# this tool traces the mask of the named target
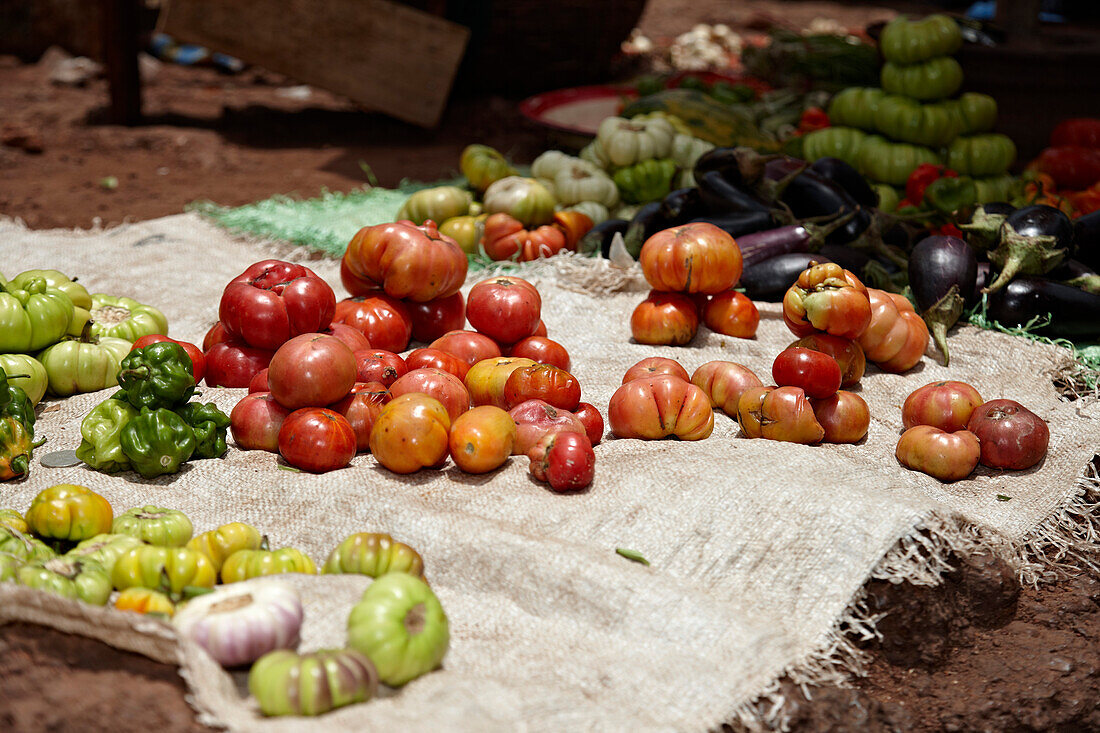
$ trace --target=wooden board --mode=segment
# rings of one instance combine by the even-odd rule
[[[470,34],[466,27],[389,0],[169,0],[161,14],[160,29],[183,42],[199,44],[349,98],[362,105],[426,128],[438,124]]]

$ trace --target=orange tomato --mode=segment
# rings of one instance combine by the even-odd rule
[[[174,615],[175,605],[164,593],[151,589],[133,586],[121,591],[114,604],[116,609],[144,614],[155,613],[170,616]]]
[[[784,296],[783,303],[783,315],[788,328],[798,337],[808,336],[816,330],[848,338],[857,338],[867,327],[871,320],[871,308],[867,294],[867,289],[854,274],[834,263],[825,263],[812,266],[803,271]]]
[[[709,396],[712,406],[733,417],[737,416],[740,397],[747,389],[763,387],[762,383],[755,373],[743,365],[726,361],[711,361],[700,366],[692,375],[690,381],[701,388]]]
[[[680,293],[655,291],[650,292],[649,296],[636,307],[631,316],[631,332],[636,343],[655,345],[685,345],[693,339],[698,329],[699,319],[697,308],[692,299]]]
[[[906,371],[916,365],[923,355],[929,340],[927,325],[904,296],[870,288],[867,292],[872,314],[870,323],[858,339],[867,359],[875,363],[884,371],[898,373]]]
[[[724,335],[749,339],[755,336],[760,318],[759,311],[753,302],[744,294],[733,290],[729,290],[712,297],[703,308],[703,322],[711,330]]]
[[[438,400],[421,393],[410,393],[396,397],[385,406],[372,427],[369,443],[371,451],[375,457],[383,466],[396,473],[405,474],[413,473],[425,467],[435,467],[441,465],[447,457],[449,446],[449,433],[451,422],[446,409]]]
[[[451,456],[457,466],[464,472],[478,474],[494,470],[504,464],[512,453],[517,433],[516,424],[507,412],[495,406],[483,405],[472,409],[458,417],[452,426],[449,438],[449,448]]]
[[[342,260],[341,279],[349,292],[362,293],[372,288],[380,288],[392,297],[424,302],[449,296],[459,291],[466,278],[468,263],[466,254],[452,238],[439,233],[435,223],[429,219],[419,226],[407,220],[361,228],[349,244]]]
[[[632,380],[619,387],[610,400],[608,416],[612,433],[621,438],[659,439],[674,435],[683,440],[700,440],[709,437],[713,429],[714,417],[709,398],[700,387],[670,374]]]
[[[505,387],[508,379],[512,372],[522,367],[536,365],[533,360],[521,357],[497,357],[479,361],[471,367],[465,378],[465,385],[475,406],[492,405],[506,410]]]
[[[773,440],[806,444],[815,444],[821,442],[825,435],[825,430],[817,420],[812,405],[800,387],[780,387],[764,387],[750,388],[743,393],[738,405],[738,421],[746,436],[750,438],[760,437]]]
[[[741,252],[733,237],[713,224],[696,222],[660,231],[647,239],[641,250],[639,258],[646,279],[654,289],[660,291],[715,294],[731,289],[739,281],[743,267]]]

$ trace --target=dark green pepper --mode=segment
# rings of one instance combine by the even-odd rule
[[[936,179],[925,188],[923,201],[932,209],[944,214],[952,214],[958,211],[971,208],[977,203],[978,191],[973,179],[966,177],[944,177]]]
[[[146,478],[178,472],[180,465],[191,457],[196,447],[195,432],[179,415],[167,409],[144,409],[123,427],[120,437],[120,444],[133,469]]]
[[[946,102],[936,103],[921,103],[913,99],[897,95],[889,95],[880,101],[875,114],[875,124],[879,132],[897,141],[937,148],[950,144],[960,133],[962,122],[958,111],[953,103]]]
[[[186,402],[194,393],[196,384],[193,375],[191,359],[182,347],[172,342],[158,342],[132,352],[122,360],[118,376],[119,385],[126,393],[127,399],[134,407],[155,410],[159,408],[170,408]]]
[[[174,410],[194,431],[196,445],[192,458],[199,459],[220,457],[227,452],[226,438],[227,430],[230,425],[230,418],[212,402],[204,403],[192,402]]]
[[[32,435],[19,420],[10,416],[0,418],[0,481],[14,479],[27,473],[35,444]]]
[[[672,179],[676,172],[676,164],[670,159],[650,159],[620,169],[614,173],[613,178],[625,201],[632,203],[644,203],[661,199],[671,191]]]
[[[122,430],[130,421],[138,416],[138,411],[124,399],[124,394],[118,394],[94,407],[82,420],[80,428],[82,440],[76,451],[76,456],[93,469],[111,473],[129,469],[131,463],[123,451],[120,441]]]
[[[955,59],[948,56],[940,56],[908,66],[902,66],[889,61],[883,65],[881,72],[882,87],[886,92],[914,98],[923,101],[929,101],[947,98],[957,91],[963,80],[963,70]]]
[[[33,429],[36,417],[33,405],[24,390],[17,385],[8,382],[6,372],[0,366],[0,417],[13,417],[20,422],[33,439]]]

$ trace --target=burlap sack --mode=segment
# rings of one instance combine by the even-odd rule
[[[111,477],[82,467],[48,469],[35,462],[27,480],[0,486],[1,505],[24,510],[38,490],[60,482],[83,484],[106,496],[118,511],[146,502],[184,510],[199,532],[232,520],[248,521],[270,535],[273,546],[294,545],[320,562],[351,532],[381,529],[418,548],[451,622],[452,646],[441,669],[373,702],[345,708],[312,722],[260,719],[228,674],[188,643],[175,648],[201,720],[236,730],[493,730],[696,730],[739,718],[752,725],[782,720],[782,700],[772,685],[785,672],[804,682],[841,679],[860,664],[858,653],[838,628],[873,635],[873,619],[861,610],[860,590],[869,577],[935,583],[949,551],[988,547],[1018,557],[1029,580],[1094,545],[1094,479],[1083,473],[1100,443],[1100,409],[1093,398],[1064,401],[1051,383],[1065,363],[1065,350],[967,326],[953,334],[950,370],[931,358],[901,377],[870,369],[860,389],[873,414],[869,436],[860,445],[812,447],[741,438],[735,421],[718,413],[713,436],[701,442],[607,440],[597,448],[597,479],[583,495],[556,495],[529,477],[523,457],[488,476],[467,476],[453,467],[398,478],[362,454],[347,469],[318,476],[280,470],[275,455],[231,449],[224,459],[189,462],[180,474],[148,481],[131,472]],[[198,341],[215,318],[222,286],[254,261],[273,255],[302,258],[305,253],[274,245],[239,241],[190,214],[87,234],[26,231],[13,222],[0,223],[5,272],[51,266],[79,276],[88,289],[132,296],[163,308],[176,338]],[[702,331],[688,348],[656,348],[630,343],[629,314],[647,289],[637,273],[598,262],[562,258],[529,268],[528,275],[540,287],[549,334],[568,348],[587,400],[604,410],[625,369],[644,356],[677,358],[689,371],[711,359],[737,360],[768,381],[773,357],[792,340],[776,306],[763,304],[757,339],[738,340]],[[1046,460],[1029,471],[1003,473],[980,468],[971,479],[947,485],[899,466],[894,457],[904,397],[922,384],[948,378],[971,382],[985,398],[1014,397],[1049,421],[1052,442]],[[344,644],[346,615],[368,582],[365,578],[289,576],[301,591],[307,607],[303,650]],[[0,623],[22,614],[43,624],[66,618],[65,630],[93,635],[115,612],[84,608],[78,624],[71,604],[9,586],[0,590]],[[48,403],[37,431],[49,440],[39,453],[78,446],[80,418],[108,392]],[[133,649],[131,635],[149,633],[149,620],[128,622],[108,634],[111,643]],[[204,388],[201,397],[229,411],[245,391]],[[335,260],[308,262],[341,293]],[[615,555],[615,547],[638,550],[653,564],[648,568]],[[766,693],[774,702],[763,722],[748,704]]]

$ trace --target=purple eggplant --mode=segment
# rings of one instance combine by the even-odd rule
[[[1017,210],[1008,215],[1002,223],[997,247],[987,253],[989,261],[1001,271],[986,291],[991,293],[1001,289],[1018,275],[1044,275],[1058,266],[1068,256],[1073,255],[1074,229],[1071,221],[1061,210],[1045,205],[1032,205]]]
[[[964,222],[959,222],[959,227],[966,235],[968,243],[978,252],[984,252],[997,246],[1002,225],[1005,219],[1017,209],[1010,204],[1003,202],[992,202],[981,204],[975,208],[970,217]]]
[[[865,178],[853,167],[845,161],[832,157],[824,157],[814,161],[808,169],[835,183],[845,190],[863,209],[871,209],[877,207],[879,198],[877,194],[870,186]]]
[[[645,204],[639,208],[632,220],[624,237],[624,244],[627,251],[636,260],[644,243],[647,239],[658,231],[668,227],[661,212],[662,202],[656,201]]]
[[[690,223],[706,222],[712,224],[725,231],[732,236],[738,239],[745,235],[772,229],[776,223],[768,211],[737,211],[719,215],[710,215],[692,220]]]
[[[1094,269],[1100,269],[1100,210],[1079,217],[1074,223],[1075,238],[1078,249],[1077,256],[1080,261]]]
[[[798,223],[748,234],[736,238],[741,252],[744,266],[748,266],[779,255],[794,252],[816,252],[821,250],[829,234],[847,222],[842,216],[835,221],[824,225],[809,223]]]
[[[694,165],[693,174],[696,180],[708,172],[717,172],[729,183],[736,186],[754,187],[764,176],[765,165],[771,157],[760,154],[750,148],[738,147],[734,148],[713,148],[699,157]]]
[[[661,202],[660,217],[666,222],[666,226],[675,226],[704,215],[706,211],[698,188],[690,187],[675,190],[666,195]]]
[[[767,164],[767,176],[776,182],[780,201],[787,206],[795,217],[803,219],[825,216],[841,216],[851,212],[856,212],[855,216],[844,226],[832,233],[829,238],[829,243],[842,244],[853,241],[869,227],[872,220],[869,211],[861,208],[855,200],[839,185],[808,169],[799,171],[798,167],[802,162],[789,159],[778,159]]]
[[[973,295],[977,276],[977,260],[973,249],[962,239],[949,236],[930,236],[919,242],[910,253],[908,270],[910,288],[919,311],[929,327],[932,338],[943,355],[945,367],[949,364],[949,353],[947,343],[947,332],[958,320],[966,304],[966,297]]]
[[[582,254],[594,254],[599,251],[604,258],[608,258],[613,237],[617,233],[625,236],[631,222],[623,219],[608,219],[593,226],[581,239],[578,244],[578,252]]]
[[[1076,339],[1094,339],[1100,336],[1100,295],[1091,293],[1041,277],[1023,276],[1016,278],[1005,287],[989,294],[987,302],[987,317],[1007,327],[1025,326],[1037,319],[1050,320],[1041,326],[1032,329],[1034,333],[1054,337]]]
[[[770,212],[769,205],[726,180],[721,173],[714,171],[709,171],[697,178],[696,183],[705,213],[719,215],[736,212],[757,211]]]
[[[975,287],[967,298],[967,302],[977,302],[981,300],[986,287],[991,283],[994,278],[994,272],[992,266],[986,261],[977,262]]]
[[[756,263],[744,269],[739,284],[749,299],[770,302],[780,302],[789,288],[797,279],[800,273],[815,263],[829,262],[829,259],[819,254],[799,252],[793,252],[776,256]]]

